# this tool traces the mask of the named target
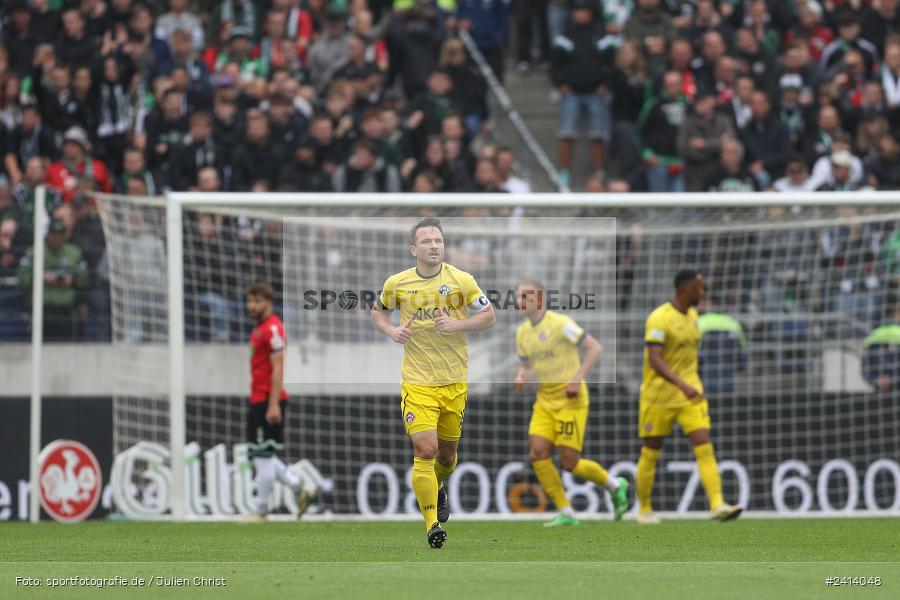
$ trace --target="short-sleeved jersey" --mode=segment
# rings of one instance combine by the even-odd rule
[[[520,359],[527,362],[534,368],[538,381],[537,403],[550,410],[557,410],[587,404],[586,384],[582,381],[585,391],[576,398],[566,397],[565,389],[581,367],[581,360],[579,347],[586,335],[584,331],[571,317],[548,310],[537,323],[533,323],[530,319],[526,319],[516,330],[516,348]]]
[[[643,379],[640,397],[642,402],[648,402],[661,406],[675,408],[690,405],[689,400],[678,387],[664,379],[650,364],[647,346],[658,345],[662,347],[662,358],[674,373],[686,383],[702,393],[703,389],[698,370],[698,351],[701,339],[698,323],[698,314],[695,308],[691,308],[684,314],[668,301],[651,312],[646,321],[644,340],[645,344],[643,360]]]
[[[255,404],[267,402],[271,387],[272,369],[271,355],[286,350],[286,339],[281,319],[277,315],[273,314],[255,326],[250,336],[251,352],[251,393],[250,400],[251,404]],[[281,399],[286,400],[288,396],[286,391],[282,386]]]
[[[444,262],[439,272],[431,277],[422,277],[414,267],[393,275],[385,281],[379,301],[380,308],[390,311],[399,309],[401,325],[412,320],[412,337],[404,346],[404,355],[401,367],[402,381],[409,384],[440,386],[466,381],[468,361],[467,336],[465,332],[445,334],[435,330],[434,320],[444,309],[455,319],[465,318],[469,309],[480,311],[488,309],[490,304],[476,282],[473,276]]]

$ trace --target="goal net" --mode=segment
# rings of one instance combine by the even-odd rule
[[[678,268],[697,267],[706,277],[709,298],[703,306],[701,365],[726,498],[752,510],[784,513],[900,510],[900,405],[887,385],[893,358],[869,334],[891,320],[900,299],[900,204],[878,194],[866,209],[852,197],[810,196],[786,205],[782,197],[737,195],[728,202],[695,195],[663,199],[640,196],[420,197],[177,194],[166,199],[105,196],[98,198],[107,238],[117,365],[114,429],[118,509],[134,516],[162,517],[182,500],[186,515],[226,516],[243,512],[253,491],[244,437],[249,379],[249,333],[254,324],[244,310],[244,290],[250,282],[267,281],[276,289],[275,311],[284,318],[288,340],[286,387],[291,396],[286,416],[286,457],[319,493],[313,513],[399,516],[418,513],[410,485],[411,448],[403,427],[399,391],[401,348],[375,331],[368,313],[386,277],[416,265],[409,251],[409,226],[426,214],[443,219],[447,262],[471,273],[496,307],[497,326],[469,338],[469,393],[458,468],[449,483],[451,506],[458,513],[520,513],[552,510],[530,470],[527,432],[535,388],[516,393],[511,382],[516,373],[515,330],[521,318],[511,300],[521,277],[536,278],[557,295],[553,308],[569,314],[604,346],[600,362],[587,378],[592,399],[583,453],[632,481],[640,446],[636,422],[647,312],[672,297],[672,279]],[[654,504],[658,510],[690,513],[707,509],[689,446],[676,429],[657,467]],[[577,510],[608,515],[611,506],[603,491],[565,474],[564,481]],[[169,454],[173,416],[182,421],[185,453]]]

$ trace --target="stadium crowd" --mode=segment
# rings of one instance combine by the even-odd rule
[[[580,120],[585,121],[596,176],[589,184],[590,191],[604,190],[611,174],[621,188],[657,192],[694,191],[825,190],[852,191],[866,186],[893,191],[900,183],[900,13],[897,0],[573,0],[567,19],[564,0],[542,0],[527,4],[532,12],[518,21],[525,31],[543,30],[548,44],[534,44],[531,37],[519,35],[518,68],[527,72],[535,61],[550,61],[551,76],[560,99],[559,164],[567,184]]]
[[[699,191],[896,189],[900,181],[900,8],[897,0],[127,0],[9,0],[3,3],[0,39],[0,339],[21,339],[27,331],[32,225],[36,209],[49,213],[45,306],[47,340],[109,339],[108,271],[102,229],[89,193],[96,191],[155,196],[166,190],[229,191],[529,192],[529,182],[517,176],[515,152],[494,141],[486,81],[457,34],[466,29],[501,82],[505,57],[513,57],[521,75],[547,64],[559,109],[559,165],[566,184],[582,124],[590,140],[594,172],[585,191]],[[858,308],[857,295],[893,280],[900,257],[900,236],[867,227],[833,231],[802,243],[820,249],[801,256],[823,256],[840,291],[851,278],[852,308],[876,322],[880,307]],[[228,246],[220,220],[194,222],[197,244]],[[217,315],[216,277],[201,277],[216,265],[187,264],[204,286],[205,310]],[[45,206],[35,207],[35,188],[43,183],[54,189]],[[266,236],[265,226],[239,226],[241,239]],[[766,287],[760,304],[774,296]],[[797,240],[772,240],[788,247]]]
[[[156,196],[164,191],[529,192],[529,184],[515,175],[513,150],[496,143],[489,118],[486,79],[470,59],[456,31],[469,31],[491,65],[500,73],[510,19],[508,2],[385,0],[194,0],[11,0],[0,5],[0,218],[3,234],[0,253],[0,339],[22,337],[28,287],[35,188],[43,183],[55,190],[43,208],[53,218],[48,233],[46,316],[48,339],[109,338],[103,233],[88,195],[94,191]]]

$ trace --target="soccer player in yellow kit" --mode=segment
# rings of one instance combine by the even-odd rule
[[[660,455],[664,437],[671,435],[673,423],[677,422],[693,447],[700,478],[708,499],[713,520],[724,521],[737,518],[744,509],[724,503],[719,471],[710,437],[711,421],[698,370],[698,351],[701,338],[696,307],[704,297],[706,288],[702,275],[697,270],[683,269],[674,278],[675,298],[651,311],[646,321],[644,340],[643,380],[640,392],[639,432],[643,445],[637,467],[636,486],[640,506],[637,521],[642,524],[658,524],[659,520],[652,512],[651,498],[656,463]]]
[[[384,283],[382,293],[371,314],[375,327],[396,342],[405,345],[401,369],[401,415],[414,449],[412,486],[425,521],[428,543],[433,548],[441,548],[448,537],[441,525],[449,519],[449,499],[442,483],[451,475],[457,464],[457,451],[467,400],[467,333],[488,329],[496,323],[496,317],[492,306],[471,275],[443,262],[444,242],[441,224],[437,218],[428,217],[415,224],[410,233],[410,252],[416,259],[416,266],[391,276]],[[393,325],[390,312],[400,311],[400,325]]]
[[[544,491],[554,502],[559,514],[544,526],[579,525],[551,456],[555,445],[562,467],[576,476],[593,482],[610,493],[614,506],[614,519],[619,520],[628,508],[627,481],[623,478],[610,478],[606,470],[598,463],[581,457],[589,406],[589,397],[584,378],[600,357],[602,346],[594,337],[586,333],[571,317],[546,309],[543,286],[535,280],[525,279],[517,287],[517,307],[527,317],[516,330],[517,354],[522,362],[514,382],[516,389],[522,392],[525,384],[535,376],[539,384],[529,428],[530,458],[535,473]],[[584,360],[580,355],[579,347],[584,349]]]

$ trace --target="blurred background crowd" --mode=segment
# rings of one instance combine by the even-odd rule
[[[110,339],[108,273],[103,232],[90,192],[158,195],[168,190],[217,191],[528,193],[534,188],[629,192],[898,189],[900,177],[900,8],[894,0],[9,0],[3,2],[0,38],[0,339],[22,339],[27,333],[34,213],[48,213],[45,313],[47,340]],[[813,240],[772,233],[740,245],[761,264],[781,248],[806,263],[786,270],[830,269],[835,299],[847,291],[865,323],[875,323],[884,312],[880,304],[856,300],[864,291],[876,296],[895,277],[900,258],[900,236],[880,226],[831,229]],[[535,150],[497,136],[497,109],[490,93],[491,74],[508,89],[538,88],[554,126],[540,146],[554,149],[553,188],[540,185],[520,163]],[[229,223],[212,217],[189,224],[201,257],[235,251],[228,235],[267,240],[266,224]],[[216,289],[215,264],[186,265],[210,291]],[[781,311],[791,285],[767,305],[770,293],[757,290],[755,305]],[[35,188],[44,183],[53,190],[44,206],[35,206]],[[460,32],[467,32],[483,61],[475,61]]]

